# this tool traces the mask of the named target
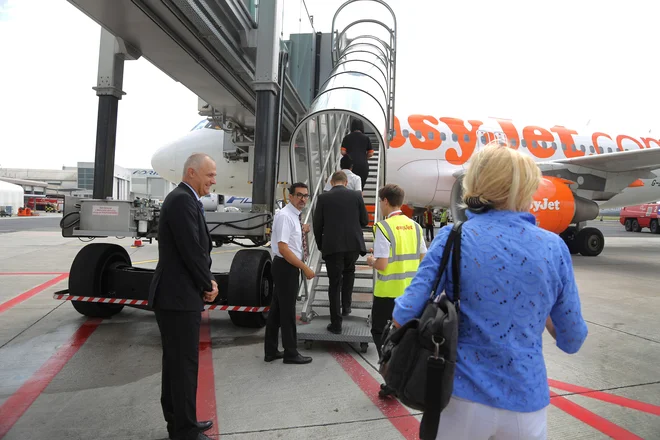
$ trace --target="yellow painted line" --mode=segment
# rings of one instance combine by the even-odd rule
[[[225,250],[221,251],[211,252],[211,255],[230,253],[236,252],[242,248],[236,248],[238,249]],[[158,259],[154,259],[150,260],[145,260],[136,262],[132,262],[132,266],[143,264],[158,262]]]

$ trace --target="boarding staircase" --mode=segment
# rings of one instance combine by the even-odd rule
[[[308,183],[312,197],[303,215],[304,221],[312,226],[307,238],[310,254],[307,264],[318,274],[313,280],[302,280],[298,296],[302,306],[297,338],[310,347],[314,341],[328,341],[357,343],[364,352],[372,341],[370,317],[376,272],[366,264],[366,256],[359,257],[356,268],[351,315],[343,317],[342,334],[333,334],[326,329],[330,321],[327,270],[314,239],[312,222],[317,199],[330,175],[339,168],[341,140],[349,131],[351,117],[361,119],[374,149],[374,155],[369,160],[369,175],[363,193],[370,220],[369,226],[363,229],[367,250],[373,247],[372,223],[381,219],[377,199],[377,189],[386,183],[387,149],[393,132],[396,58],[396,19],[392,10],[384,0],[349,0],[340,7],[333,18],[332,53],[333,70],[320,89],[307,114],[297,126],[292,138],[290,151],[292,180]],[[358,3],[362,10],[351,10]]]

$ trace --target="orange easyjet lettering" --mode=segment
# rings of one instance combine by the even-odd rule
[[[460,119],[448,117],[443,117],[439,119],[445,123],[458,138],[458,142],[461,148],[461,153],[460,157],[456,148],[449,148],[444,156],[449,163],[456,165],[461,165],[467,162],[473,153],[476,145],[477,139],[476,132],[483,123],[477,120],[468,120],[472,127],[469,131],[465,126],[464,121]]]
[[[624,151],[624,149],[622,143],[623,140],[626,139],[630,140],[636,143],[640,149],[643,149],[644,147],[639,141],[630,136],[626,135],[618,135],[616,139],[617,146],[618,146],[620,151]]]
[[[411,115],[408,119],[409,125],[412,130],[416,132],[420,132],[424,139],[421,139],[416,136],[410,136],[410,141],[413,148],[427,150],[435,150],[440,146],[442,142],[439,131],[434,127],[426,123],[426,120],[437,127],[438,121],[435,117],[426,115]]]
[[[554,142],[554,136],[547,130],[537,126],[528,126],[523,129],[523,137],[527,144],[529,151],[538,158],[543,158],[543,159],[551,157],[554,153],[554,149],[550,148],[542,148],[541,142]]]
[[[600,137],[605,137],[611,140],[612,140],[611,136],[610,136],[605,133],[599,132],[594,132],[592,136],[592,141],[594,146],[597,153],[600,153],[600,147],[597,140]],[[603,148],[603,152],[605,151]]]
[[[502,128],[505,134],[510,146],[514,149],[518,149],[520,142],[518,132],[513,123],[509,120],[500,119],[496,118],[499,124]]]
[[[642,140],[645,144],[647,148],[651,148],[650,142],[652,142],[656,144],[656,146],[660,147],[660,141],[657,140],[652,138],[641,138]]]
[[[572,135],[578,135],[577,131],[567,128],[563,126],[558,126],[556,125],[549,130],[558,134],[562,150],[567,158],[571,158],[585,155],[583,151],[573,151],[572,147],[575,143]],[[567,146],[565,150],[563,150],[563,145]]]
[[[398,148],[404,145],[406,140],[405,137],[402,136],[401,131],[400,123],[398,118],[394,116],[394,129],[395,133],[393,138],[388,145],[392,148]]]

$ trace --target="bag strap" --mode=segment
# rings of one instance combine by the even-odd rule
[[[420,440],[432,440],[436,438],[442,409],[441,406],[441,394],[442,382],[446,363],[444,358],[431,355],[427,360],[425,409],[420,426]],[[438,287],[439,281],[447,265],[449,258],[449,254],[453,246],[452,261],[452,274],[454,286],[453,292],[455,305],[457,313],[459,313],[460,305],[460,263],[462,222],[455,223],[449,236],[443,253],[443,257],[440,269],[432,295]]]
[[[440,280],[448,264],[452,248],[456,246],[455,243],[457,236],[459,243],[459,252],[460,250],[460,235],[463,222],[457,221],[453,226],[447,239],[443,253],[437,277],[430,295],[430,299],[433,299],[436,295]],[[451,262],[455,263],[456,259],[455,253]],[[456,283],[455,281],[454,295],[456,295]],[[455,271],[453,271],[451,276],[456,277]],[[457,296],[460,300],[460,291]],[[460,263],[460,256],[459,258],[459,265]]]

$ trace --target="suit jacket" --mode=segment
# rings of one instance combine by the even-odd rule
[[[212,249],[212,241],[204,217],[193,192],[186,184],[182,183],[168,194],[161,207],[158,229],[158,244],[159,260],[150,286],[149,297],[149,306],[156,309],[186,311],[203,311],[203,293],[213,290],[211,282],[214,278],[210,269],[211,265],[210,253]]]
[[[318,246],[324,256],[341,252],[358,252],[362,255],[366,255],[366,250],[362,228],[367,226],[369,221],[363,198],[360,192],[347,189],[343,186],[335,186],[329,191],[319,195],[314,213],[313,222],[314,235]]]

